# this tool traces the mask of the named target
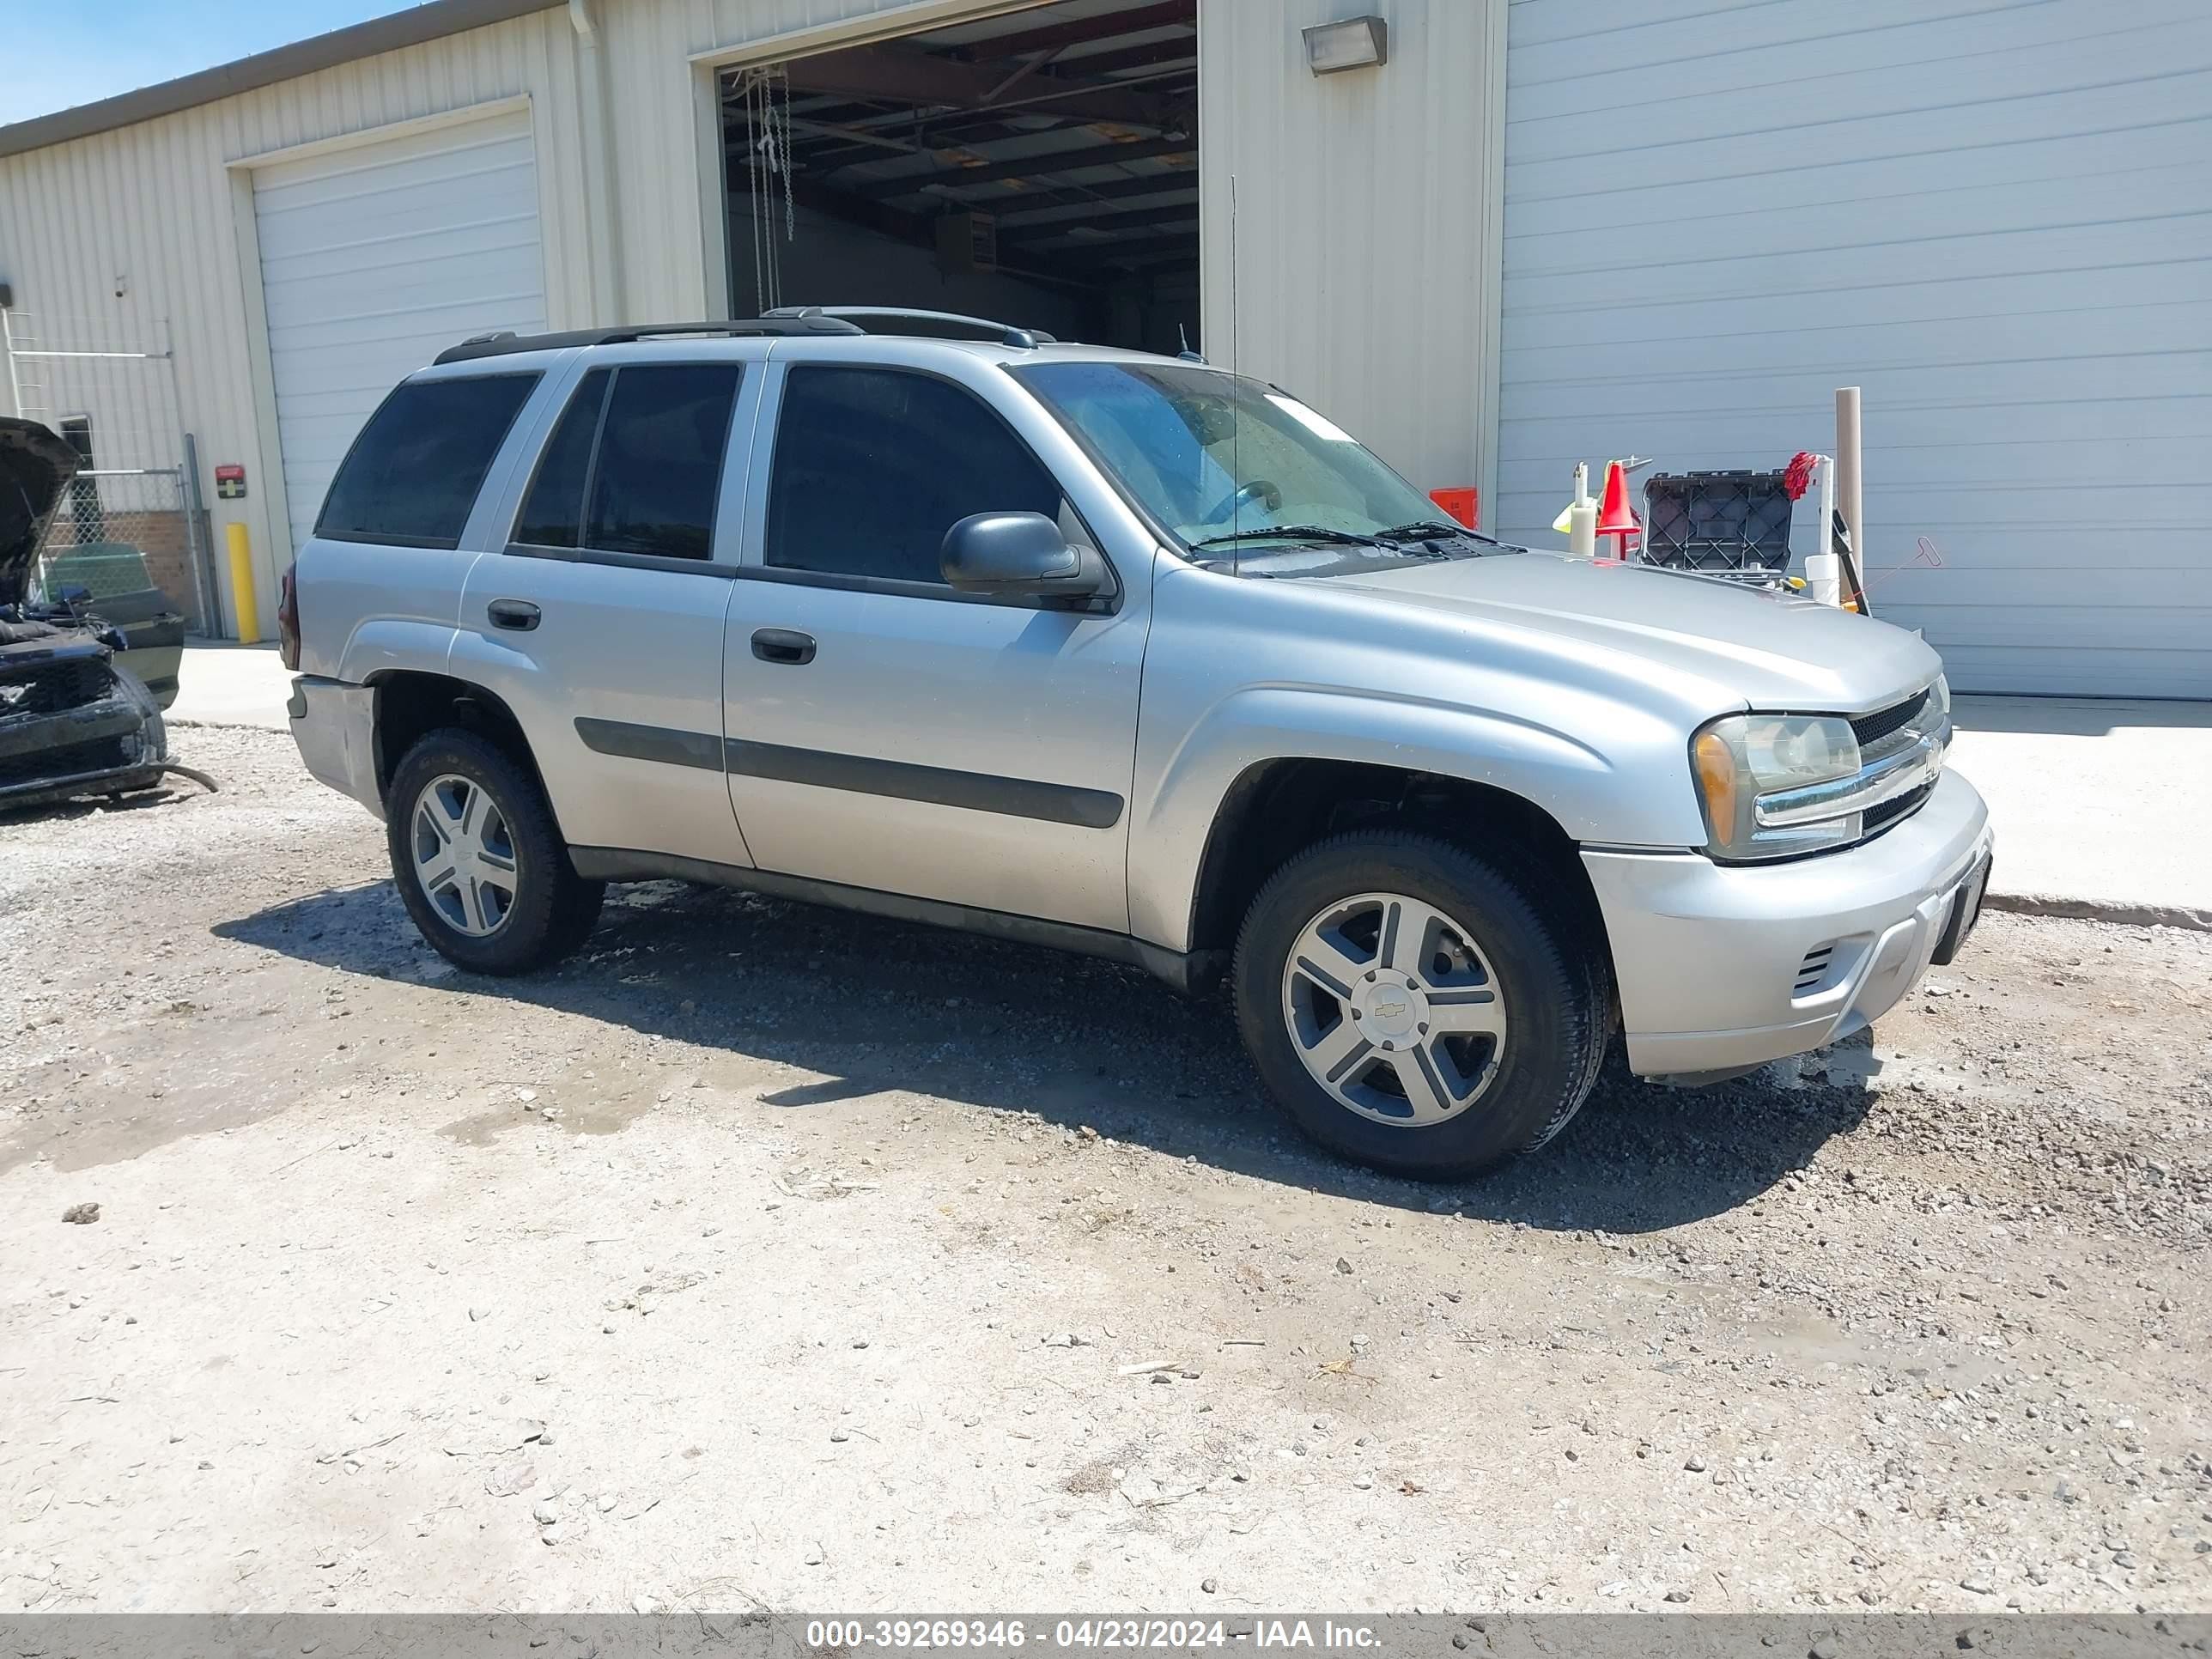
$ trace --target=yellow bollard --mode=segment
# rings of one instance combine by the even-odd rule
[[[228,526],[228,563],[237,624],[237,637],[240,643],[251,644],[259,642],[258,604],[254,588],[248,532],[244,523],[234,522]]]

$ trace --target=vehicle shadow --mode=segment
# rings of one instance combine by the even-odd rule
[[[1224,999],[1192,1002],[1139,972],[1041,949],[730,892],[660,882],[611,890],[604,919],[582,954],[541,974],[503,981],[453,972],[429,954],[387,881],[297,899],[214,927],[218,937],[349,973],[404,980],[538,1006],[811,1072],[820,1079],[763,1093],[764,1103],[793,1111],[901,1090],[1041,1118],[1258,1178],[1364,1201],[1553,1229],[1640,1233],[1722,1213],[1757,1198],[1865,1118],[1875,1063],[1867,1049],[1837,1051],[1833,1083],[1783,1066],[1715,1089],[1675,1090],[1644,1083],[1612,1064],[1582,1113],[1545,1152],[1477,1181],[1436,1185],[1387,1177],[1346,1164],[1310,1146],[1280,1118],[1245,1062]]]

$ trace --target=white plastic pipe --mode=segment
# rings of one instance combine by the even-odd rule
[[[1595,556],[1595,532],[1599,504],[1589,496],[1588,489],[1589,470],[1586,463],[1577,463],[1574,475],[1574,496],[1569,507],[1569,551],[1571,556],[1593,559]]]
[[[1833,539],[1833,518],[1835,501],[1834,465],[1831,457],[1817,457],[1819,526],[1813,553],[1807,557],[1806,570],[1809,596],[1817,602],[1836,607],[1841,605],[1840,565]]]

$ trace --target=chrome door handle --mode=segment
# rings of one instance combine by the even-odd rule
[[[791,665],[802,665],[811,662],[816,655],[817,642],[811,635],[799,631],[781,629],[763,629],[753,632],[750,641],[753,656],[765,662]]]
[[[528,631],[538,628],[542,612],[538,605],[527,601],[502,599],[491,600],[487,606],[487,616],[495,627],[505,629]]]

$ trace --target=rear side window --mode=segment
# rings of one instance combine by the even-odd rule
[[[390,394],[362,428],[334,477],[314,533],[332,539],[442,548],[455,548],[493,459],[539,377],[532,373],[404,382]]]
[[[978,513],[1028,511],[1059,518],[1063,499],[1054,477],[1006,424],[971,392],[934,377],[896,370],[795,366],[787,375],[774,453],[766,536],[766,562],[788,568],[942,585],[940,552],[946,532],[962,519]]]
[[[696,560],[709,558],[724,458],[741,369],[735,364],[629,365],[586,374],[549,441],[515,526],[514,541],[532,545]]]
[[[568,404],[547,445],[514,533],[514,541],[538,546],[573,548],[578,545],[584,494],[611,373],[601,368],[587,374]]]

